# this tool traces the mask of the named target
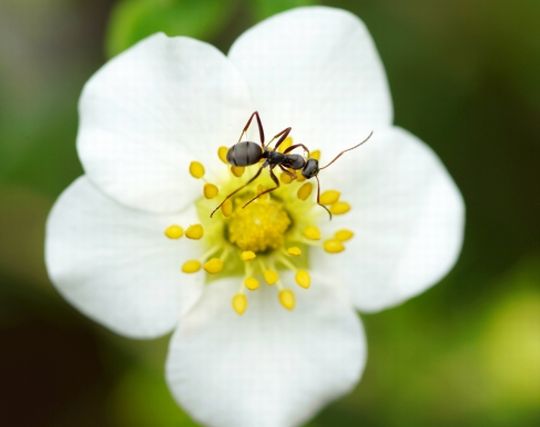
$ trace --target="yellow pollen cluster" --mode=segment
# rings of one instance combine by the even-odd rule
[[[291,223],[290,219],[282,204],[271,199],[263,199],[244,208],[236,209],[229,218],[227,230],[228,230],[228,237],[230,241],[244,251],[263,252],[281,247],[283,245],[285,234]]]
[[[275,183],[263,175],[230,198],[225,198],[254,175],[261,164],[245,167],[230,166],[227,161],[228,147],[222,146],[217,149],[218,158],[227,166],[228,179],[218,184],[206,181],[206,170],[202,162],[192,161],[189,165],[189,172],[192,177],[203,182],[202,196],[196,205],[201,222],[183,227],[177,224],[168,225],[163,232],[168,239],[177,240],[184,236],[192,240],[200,240],[207,249],[201,256],[185,261],[180,268],[183,273],[190,274],[205,271],[207,281],[217,275],[239,276],[243,274],[243,279],[238,280],[239,289],[231,297],[231,308],[239,315],[245,314],[249,308],[248,294],[260,289],[265,284],[276,289],[277,302],[286,310],[293,310],[297,303],[295,292],[281,280],[287,272],[293,273],[287,281],[294,281],[300,290],[308,290],[312,285],[312,279],[308,269],[309,251],[322,249],[329,254],[336,254],[344,251],[346,242],[354,237],[354,232],[344,228],[336,231],[333,235],[324,237],[320,229],[316,224],[320,218],[328,218],[317,204],[314,182],[305,179],[299,171],[282,172],[279,176],[280,187],[256,199],[251,203],[245,204],[264,191],[274,187]],[[332,189],[321,192],[319,201],[335,215],[343,215],[351,210],[351,205],[341,199],[341,192]],[[292,138],[287,137],[277,150],[282,152],[293,144]],[[317,149],[309,154],[309,158],[320,159],[322,153]],[[210,219],[210,212],[224,200],[220,210]]]

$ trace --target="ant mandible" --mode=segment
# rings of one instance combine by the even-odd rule
[[[332,220],[332,214],[326,206],[320,203],[320,182],[318,178],[318,173],[332,164],[345,153],[359,147],[373,136],[373,131],[360,143],[341,152],[325,166],[320,167],[317,159],[309,158],[309,150],[304,144],[293,144],[282,152],[277,151],[282,142],[286,139],[292,128],[288,127],[277,134],[265,145],[264,131],[259,114],[256,110],[251,115],[241,133],[237,143],[230,147],[226,156],[227,161],[234,166],[245,166],[254,165],[264,158],[265,161],[254,175],[244,184],[229,194],[211,213],[210,218],[229,199],[258,178],[264,168],[268,167],[271,179],[275,182],[275,186],[260,192],[244,204],[244,208],[260,197],[279,188],[280,182],[273,170],[276,166],[295,180],[297,175],[290,170],[300,170],[304,178],[308,179],[315,178],[317,182],[317,204],[326,210]],[[261,144],[249,141],[242,141],[254,117],[257,123]],[[288,154],[293,150],[300,147],[306,152],[306,158],[298,154]],[[273,148],[268,148],[276,139],[277,141]]]

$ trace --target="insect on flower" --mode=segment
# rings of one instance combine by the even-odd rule
[[[282,152],[277,151],[281,144],[285,141],[292,129],[288,127],[278,133],[265,145],[264,129],[259,114],[256,110],[251,115],[241,133],[237,143],[229,148],[225,159],[233,166],[249,166],[257,163],[264,159],[263,163],[258,170],[247,182],[230,193],[226,197],[211,213],[210,218],[229,199],[257,179],[264,169],[268,166],[271,179],[276,185],[260,192],[243,204],[244,208],[260,197],[279,188],[280,182],[273,170],[277,166],[292,179],[296,179],[297,175],[290,170],[299,170],[305,179],[315,178],[317,182],[317,204],[326,210],[331,220],[333,215],[325,205],[320,202],[320,182],[318,178],[319,172],[332,164],[345,153],[359,147],[371,138],[373,131],[362,141],[354,146],[340,152],[337,156],[324,166],[320,168],[318,159],[310,157],[310,150],[303,144],[294,144],[288,147]],[[243,141],[254,117],[256,119],[260,140],[260,145],[251,141]],[[288,154],[298,148],[303,148],[306,157],[296,154]],[[275,147],[270,147],[275,140]]]

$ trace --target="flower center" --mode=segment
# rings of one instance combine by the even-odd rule
[[[324,238],[317,224],[320,220],[327,221],[327,216],[314,199],[314,185],[297,171],[291,170],[280,174],[279,185],[265,173],[257,174],[263,163],[247,167],[230,166],[227,161],[227,147],[219,147],[217,155],[228,167],[228,175],[217,184],[209,182],[205,179],[206,171],[204,165],[196,161],[191,162],[189,172],[192,177],[203,181],[202,197],[195,202],[200,222],[184,228],[174,223],[164,230],[165,236],[173,241],[185,236],[192,240],[201,240],[205,249],[203,253],[184,262],[181,268],[182,273],[193,274],[203,270],[207,273],[206,282],[210,285],[213,276],[238,278],[238,290],[232,294],[231,306],[237,314],[243,315],[248,307],[248,294],[259,289],[262,283],[276,288],[279,303],[287,310],[293,310],[296,304],[295,293],[288,284],[293,280],[299,288],[305,290],[311,288],[311,277],[309,271],[309,253],[311,249],[322,250],[329,254],[337,254],[345,251],[345,243],[355,235],[350,229],[338,229],[332,236]],[[348,202],[341,200],[341,193],[335,189],[321,192],[319,201],[334,215],[345,215],[352,209]],[[279,147],[281,152],[292,145],[292,140],[289,136]],[[310,158],[319,159],[321,153],[317,150],[310,153]],[[218,204],[221,209],[210,218]],[[285,274],[293,272],[294,280]],[[225,200],[220,206],[218,200]],[[254,197],[263,193],[261,197]]]
[[[256,253],[266,252],[277,249],[283,246],[286,232],[289,228],[291,224],[291,219],[281,203],[269,198],[265,198],[249,205],[245,208],[238,206],[231,215],[226,229],[229,241],[234,244],[243,251],[252,251]]]

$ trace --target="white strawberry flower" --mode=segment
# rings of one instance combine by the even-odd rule
[[[461,248],[465,211],[459,190],[435,154],[413,135],[392,125],[392,104],[383,67],[365,26],[349,12],[323,7],[299,8],[270,18],[250,29],[235,42],[227,57],[206,43],[183,37],[150,36],[109,62],[87,82],[80,101],[80,127],[76,146],[85,171],[61,196],[51,212],[47,227],[46,260],[50,276],[60,293],[79,310],[119,334],[136,338],[154,338],[173,331],[166,369],[167,381],[176,399],[196,420],[208,426],[297,426],[315,414],[323,405],[354,388],[367,360],[364,333],[355,311],[374,312],[400,303],[434,285],[453,266]],[[228,146],[234,145],[249,115],[258,110],[268,136],[291,125],[291,138],[313,150],[310,155],[324,163],[374,131],[372,139],[321,172],[322,202],[335,214],[334,221],[316,203],[314,181],[282,175],[279,189],[243,208],[245,200],[272,184],[267,171],[210,217],[210,212],[233,190],[253,176],[259,166],[231,169],[223,163]]]

